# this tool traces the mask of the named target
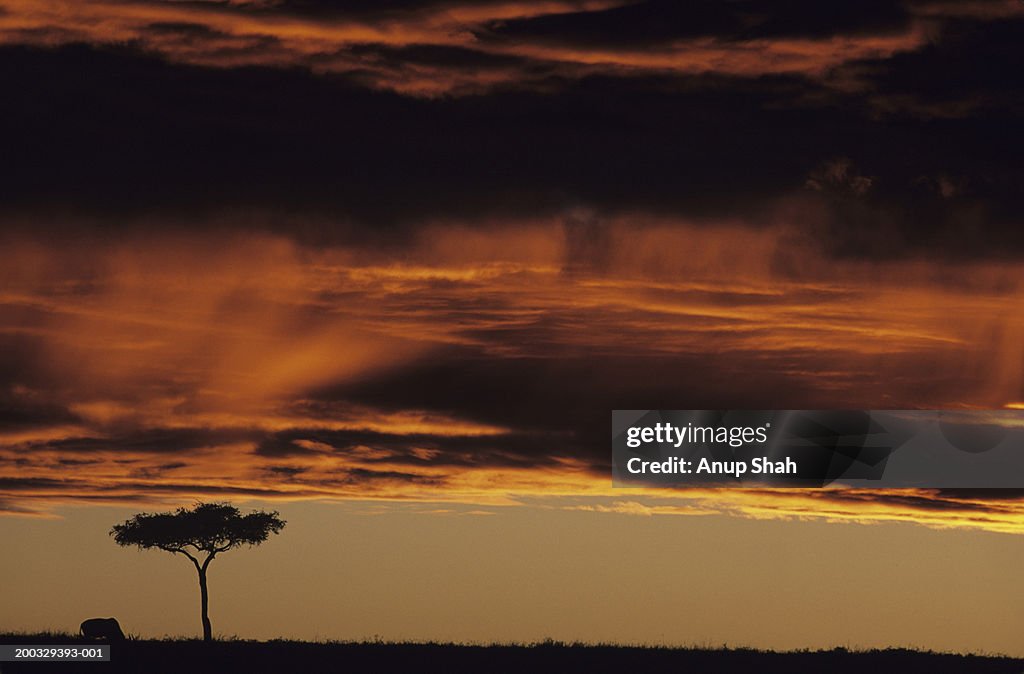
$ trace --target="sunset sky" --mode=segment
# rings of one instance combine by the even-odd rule
[[[0,0],[0,526],[1,630],[74,629],[84,617],[115,614],[131,634],[195,634],[199,595],[190,565],[165,553],[121,550],[106,533],[130,515],[213,499],[280,511],[289,527],[259,550],[230,552],[210,567],[214,632],[251,637],[524,640],[541,638],[771,647],[894,646],[1024,654],[1024,475],[1019,490],[612,489],[609,432],[611,409],[1024,409],[1024,4],[1018,0],[445,1],[441,0]]]

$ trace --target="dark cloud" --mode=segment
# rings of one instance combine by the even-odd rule
[[[445,480],[441,478],[397,471],[377,470],[359,468],[347,470],[347,482],[359,484],[376,481],[395,481],[404,483],[431,486],[440,486],[444,484]]]
[[[140,468],[131,472],[131,477],[139,479],[153,479],[162,477],[167,473],[182,468],[186,467],[190,464],[178,461],[175,461],[150,467]]]
[[[504,68],[522,68],[531,63],[528,58],[511,54],[490,53],[481,50],[458,46],[421,44],[423,45],[395,46],[381,44],[370,43],[354,45],[345,52],[359,58],[370,58],[395,69],[415,65],[422,65],[463,70],[484,70]]]
[[[56,462],[62,466],[84,466],[95,465],[103,463],[103,459],[88,459],[66,458],[59,458]]]
[[[903,113],[928,117],[967,117],[975,115],[990,117],[994,123],[1024,114],[1024,56],[1017,47],[1024,38],[1024,16],[994,21],[971,19],[951,19],[943,22],[940,36],[917,50],[847,66],[853,75],[864,77],[869,84],[869,95],[876,106],[888,113]]]
[[[910,26],[911,16],[904,3],[890,0],[837,0],[830,2],[817,2],[813,0],[760,0],[752,2],[742,2],[732,5],[737,13],[746,18],[749,25],[740,36],[745,39],[776,37],[797,37],[816,38],[842,35],[885,34],[907,30]]]
[[[76,415],[52,398],[50,391],[54,383],[55,374],[46,363],[44,346],[27,332],[22,334],[16,332],[12,334],[0,334],[0,430],[7,431],[75,423],[78,419]],[[23,319],[26,325],[31,325],[35,320],[26,316],[27,312],[16,307],[11,309],[1,304],[5,324],[16,325]]]
[[[7,492],[12,492],[33,490],[59,490],[65,488],[74,483],[73,480],[50,478],[34,477],[30,478],[8,477],[0,477],[0,491]]]
[[[739,217],[756,224],[781,200],[801,193],[821,166],[841,156],[872,183],[869,191],[826,196],[834,213],[813,235],[825,237],[824,251],[873,254],[881,247],[894,256],[919,250],[972,256],[1019,250],[1023,241],[1013,224],[1021,211],[1023,142],[1005,131],[1019,121],[1019,50],[1020,24],[1008,20],[988,28],[950,28],[933,47],[849,68],[859,89],[844,92],[798,76],[593,76],[570,81],[553,76],[550,89],[514,89],[456,98],[422,99],[368,90],[351,77],[277,68],[214,69],[171,64],[127,50],[3,48],[0,85],[19,97],[0,111],[5,149],[0,188],[7,231],[16,231],[20,220],[37,232],[42,211],[51,223],[92,221],[98,229],[146,228],[155,221],[273,230],[314,242],[398,239],[409,224],[440,218],[519,217],[568,212],[582,204],[600,214],[644,211],[690,218]],[[514,66],[522,57],[485,56],[469,49],[425,46],[393,48],[367,46],[363,51],[400,69],[419,62],[465,69]],[[958,114],[954,100],[989,102],[971,114]],[[955,176],[957,192],[932,188],[940,176]],[[922,117],[916,110],[923,105],[949,110],[950,115]],[[853,233],[868,240],[861,250],[848,239]]]
[[[221,38],[227,36],[224,32],[215,30],[204,24],[191,22],[153,22],[146,26],[147,31],[154,34],[163,34],[183,37],[195,40],[207,39],[212,37]]]
[[[568,433],[559,439],[557,433],[503,433],[491,435],[444,435],[425,433],[384,433],[358,429],[337,431],[317,429],[294,429],[277,433],[260,443],[256,449],[256,454],[267,457],[284,457],[317,454],[326,450],[341,457],[356,454],[363,463],[420,466],[503,467],[530,467],[555,464],[555,455],[579,453]],[[316,445],[300,444],[301,440]]]
[[[156,495],[165,494],[179,497],[184,494],[215,496],[230,496],[260,498],[301,497],[310,493],[278,490],[272,487],[235,486],[225,485],[212,485],[208,483],[191,483],[186,481],[157,483],[147,482],[133,482],[129,480],[112,485],[93,485],[83,480],[79,485],[69,485],[68,493],[74,493],[76,500],[81,492],[83,498],[103,499],[121,497],[130,500],[150,494]]]
[[[655,0],[628,4],[597,11],[581,11],[494,22],[477,34],[483,39],[530,40],[560,44],[612,47],[620,46],[645,47],[688,37],[739,33],[743,28],[742,18],[728,3],[703,0],[695,2],[679,3],[668,0]]]
[[[308,471],[310,468],[297,466],[280,465],[266,466],[264,470],[273,475],[286,478],[290,478],[298,476]]]
[[[983,512],[991,510],[990,504],[963,501],[956,499],[945,498],[931,491],[919,493],[896,490],[876,491],[854,491],[828,490],[819,492],[811,492],[813,498],[826,502],[837,503],[870,504],[883,504],[916,510],[939,511],[951,510],[960,511],[973,511]]]
[[[992,489],[964,489],[966,488],[955,489],[949,488],[936,490],[937,497],[973,501],[984,501],[988,500],[1005,501],[1019,501],[1024,500],[1024,489],[990,488]]]
[[[85,453],[105,451],[148,454],[177,453],[218,446],[230,443],[251,440],[257,435],[257,431],[234,429],[183,428],[179,429],[146,428],[107,436],[71,437],[31,445],[31,450],[40,450],[44,449],[70,453]],[[160,467],[164,470],[168,469],[168,464]]]
[[[249,12],[275,14],[282,14],[322,19],[349,17],[358,17],[366,19],[380,19],[392,16],[403,16],[420,11],[470,5],[484,6],[501,4],[504,0],[476,0],[472,3],[447,0],[281,0],[267,3],[252,4],[247,8]]]
[[[1019,502],[1022,497],[1021,490],[1011,489],[945,489],[897,490],[825,490],[804,492],[809,499],[836,506],[855,506],[866,505],[881,506],[896,510],[955,514],[981,517],[1000,514],[1013,515],[1019,511]]]
[[[885,33],[907,29],[911,18],[901,3],[888,0],[837,0],[833,2],[802,0],[722,2],[711,0],[681,3],[670,0],[648,0],[602,10],[559,13],[507,21],[495,21],[477,34],[484,39],[524,40],[609,48],[648,48],[688,38],[707,37],[738,41],[754,39],[785,37],[818,38],[842,34]]]
[[[335,386],[315,394],[324,400],[344,400],[386,409],[422,409],[519,431],[515,435],[467,439],[453,438],[419,438],[354,435],[319,436],[329,445],[343,448],[359,444],[405,453],[424,439],[444,452],[435,463],[468,464],[467,456],[483,464],[508,465],[510,456],[521,456],[540,466],[559,456],[578,457],[599,471],[607,464],[607,420],[612,409],[760,409],[766,407],[766,391],[772,391],[770,407],[782,409],[871,408],[880,404],[901,406],[897,400],[914,401],[920,406],[940,404],[944,397],[963,392],[968,385],[962,377],[934,371],[923,355],[919,362],[907,357],[871,358],[870,364],[857,364],[849,354],[844,355],[849,389],[825,391],[808,378],[786,374],[840,367],[819,355],[802,357],[788,352],[775,357],[765,354],[674,354],[671,358],[623,353],[587,353],[585,349],[574,349],[545,358],[498,359],[467,352],[454,352],[384,374],[371,380]],[[260,450],[268,456],[281,456],[302,453],[286,434]],[[868,372],[876,368],[890,372],[891,379],[881,386]],[[917,373],[912,381],[895,373],[901,371]],[[919,376],[921,372],[936,372],[932,378]]]
[[[45,353],[42,344],[27,331],[13,331],[6,333],[0,333],[0,399],[5,401],[4,408],[9,409],[31,407],[32,403],[26,392],[38,388],[44,388],[54,382],[48,368],[44,367]],[[11,307],[5,304],[4,309],[5,324],[12,328],[34,326],[36,315],[28,316],[32,311],[26,311],[16,303]],[[31,415],[26,408],[25,413]]]
[[[17,393],[0,391],[0,430],[10,430],[47,427],[48,426],[75,423],[78,419],[74,414],[58,404],[41,400],[33,400],[33,396],[28,396]]]

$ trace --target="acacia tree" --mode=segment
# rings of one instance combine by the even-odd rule
[[[245,515],[228,503],[200,503],[190,508],[179,508],[174,512],[138,514],[121,524],[114,525],[110,533],[118,545],[125,546],[136,546],[142,549],[156,548],[175,554],[182,554],[192,562],[198,572],[201,600],[201,615],[204,641],[212,641],[212,629],[208,614],[207,569],[214,558],[219,554],[243,545],[256,546],[267,540],[271,533],[278,534],[286,523],[277,512],[255,511]]]

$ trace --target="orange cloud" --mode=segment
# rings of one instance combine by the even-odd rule
[[[5,343],[1,392],[7,409],[0,435],[0,503],[7,512],[39,512],[55,501],[178,500],[196,497],[407,500],[499,506],[553,499],[553,506],[639,514],[732,513],[747,517],[820,518],[862,522],[895,520],[1018,532],[1022,507],[1016,498],[963,497],[924,491],[909,494],[823,491],[710,490],[673,493],[611,489],[601,447],[584,440],[588,428],[554,426],[530,417],[542,403],[520,400],[528,416],[495,418],[473,398],[511,387],[513,374],[541,377],[524,384],[539,397],[552,388],[568,407],[592,405],[572,396],[603,387],[625,400],[661,384],[621,368],[635,365],[709,361],[714,377],[700,380],[701,395],[718,396],[747,387],[769,408],[789,391],[804,390],[815,404],[854,407],[1013,408],[1021,391],[1021,280],[1019,267],[979,261],[963,268],[972,285],[941,282],[936,265],[924,259],[885,263],[819,261],[808,247],[801,269],[776,267],[780,246],[797,247],[785,224],[759,229],[736,223],[685,223],[635,216],[603,223],[605,252],[589,250],[581,261],[572,227],[545,221],[508,223],[475,230],[448,223],[425,229],[406,244],[403,255],[356,247],[311,248],[272,237],[157,236],[42,247],[29,240],[10,240],[1,253],[0,337]],[[446,367],[455,374],[480,363],[507,368],[488,380],[402,379],[417,368]],[[546,374],[568,359],[584,360],[588,379],[579,384]]]
[[[809,38],[768,38],[737,41],[710,36],[675,40],[670,43],[644,48],[584,47],[548,41],[483,39],[489,27],[505,21],[579,12],[596,11],[630,4],[611,0],[487,3],[437,3],[400,13],[303,15],[277,3],[182,3],[145,0],[91,2],[8,0],[0,17],[0,43],[57,46],[77,42],[105,45],[130,45],[177,62],[219,67],[256,66],[306,67],[318,72],[348,73],[371,86],[419,96],[474,93],[509,84],[532,86],[545,76],[579,77],[591,74],[717,74],[748,76],[794,74],[825,79],[835,67],[861,59],[882,58],[919,48],[927,43],[927,28],[918,20],[902,33],[873,35],[857,34]],[[468,60],[469,68],[444,59],[434,61],[394,50],[423,47],[455,50]],[[940,10],[930,4],[921,10],[922,16]]]

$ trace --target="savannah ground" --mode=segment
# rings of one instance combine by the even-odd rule
[[[548,641],[534,644],[469,645],[436,643],[360,642],[249,641],[233,639],[213,642],[170,640],[133,640],[113,645],[110,663],[2,663],[0,672],[62,673],[77,672],[217,673],[236,672],[402,672],[406,671],[471,672],[729,672],[789,673],[814,672],[890,672],[942,674],[948,672],[995,673],[1024,671],[1024,659],[984,655],[961,655],[897,649],[858,651],[841,648],[825,651],[772,652],[741,648],[679,648],[569,644]],[[57,634],[0,634],[0,644],[60,644],[83,643],[79,637]]]

